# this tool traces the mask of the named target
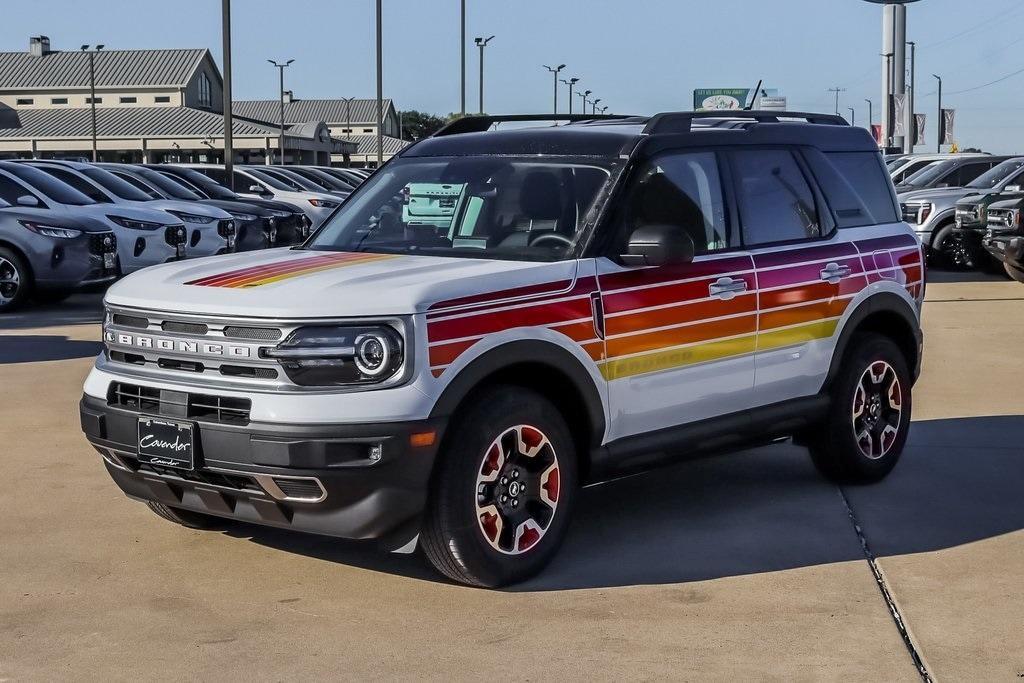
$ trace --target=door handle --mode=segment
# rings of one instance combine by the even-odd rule
[[[828,282],[834,284],[838,283],[841,279],[850,275],[852,271],[850,267],[845,265],[841,265],[833,262],[827,264],[825,268],[820,271],[820,279]]]
[[[728,277],[722,277],[715,282],[709,285],[709,292],[710,296],[726,299],[731,299],[737,294],[747,290],[747,282],[744,280],[739,280]]]

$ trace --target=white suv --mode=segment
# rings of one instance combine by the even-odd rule
[[[791,436],[807,446],[819,470],[837,480],[874,481],[891,471],[902,451],[911,419],[911,390],[920,368],[924,270],[920,243],[900,216],[880,155],[869,133],[831,116],[771,112],[664,113],[650,118],[569,116],[570,125],[487,131],[495,123],[552,117],[469,117],[409,147],[369,178],[305,246],[153,268],[108,290],[103,335],[106,347],[86,382],[81,408],[82,427],[120,488],[171,521],[199,528],[227,518],[348,538],[374,538],[393,550],[421,546],[436,568],[454,580],[487,587],[520,580],[543,568],[564,537],[579,486],[682,458]]]

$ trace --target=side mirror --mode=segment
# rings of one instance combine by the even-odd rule
[[[1016,184],[1012,185],[1007,185],[1004,189],[1005,192],[1013,193],[1017,193],[1021,192],[1021,185]]]
[[[41,205],[38,198],[32,195],[23,195],[18,197],[16,201],[19,206],[32,207],[37,207]]]
[[[264,194],[264,188],[257,184],[253,184],[248,187],[248,193],[260,194]]]
[[[693,261],[695,250],[695,246],[689,234],[680,226],[663,224],[653,224],[637,228],[630,236],[626,254],[620,255],[623,263],[630,266],[658,266],[686,264]]]

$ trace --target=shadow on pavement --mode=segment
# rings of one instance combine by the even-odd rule
[[[75,295],[62,302],[51,304],[36,304],[29,302],[26,307],[13,313],[0,315],[0,331],[84,324],[101,324],[103,319],[102,293]]]
[[[520,592],[687,582],[865,559],[838,488],[817,475],[805,450],[787,443],[692,462],[584,489],[566,543],[550,566],[539,576],[512,589]],[[1017,439],[1024,429],[1024,416],[947,419],[915,423],[901,463],[884,482],[871,486],[843,488],[877,556],[914,553],[951,547],[1024,528],[1024,506],[1020,503],[1024,482],[1024,462]],[[369,545],[240,524],[231,533],[271,547],[374,570],[429,580],[441,580],[420,557],[386,554]]]
[[[98,356],[104,345],[99,341],[72,340],[64,336],[52,335],[0,335],[0,364],[28,363],[42,361],[65,360]]]
[[[985,282],[1009,282],[1011,278],[1003,272],[987,272],[980,270],[948,270],[936,268],[929,268],[927,272],[927,281],[929,284],[934,283],[962,283]]]

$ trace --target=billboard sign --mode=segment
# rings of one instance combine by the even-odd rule
[[[693,90],[693,107],[695,111],[722,110],[739,110],[745,107],[753,92],[753,88],[707,88]],[[785,110],[787,98],[779,96],[778,89],[772,88],[762,88],[755,104],[755,108],[777,111]]]

